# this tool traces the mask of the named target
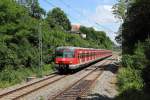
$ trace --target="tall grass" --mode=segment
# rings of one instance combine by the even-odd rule
[[[13,69],[12,66],[8,66],[8,67],[1,71],[0,74],[0,88],[3,88],[14,85],[23,81],[28,77],[31,76],[38,76],[39,68],[37,67],[27,68],[23,68]],[[51,74],[49,73],[53,72],[53,70],[52,65],[46,65],[41,68],[42,76],[44,75]]]
[[[118,76],[119,90],[121,92],[123,92],[129,89],[134,89],[141,90],[143,87],[143,81],[140,75],[141,74],[140,71],[136,70],[134,70],[131,68],[121,68],[119,71]]]
[[[127,54],[122,56],[122,65],[123,67],[119,69],[119,72],[117,76],[118,78],[118,89],[120,93],[118,97],[117,96],[116,100],[150,100],[150,96],[143,91],[144,86],[145,84],[142,77],[142,72],[145,67],[147,63],[147,60],[144,53],[144,45],[142,43],[138,43],[136,46],[136,47],[135,51],[133,55],[127,55]]]

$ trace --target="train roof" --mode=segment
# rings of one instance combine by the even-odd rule
[[[105,49],[100,49],[88,48],[77,47],[69,46],[61,46],[56,48],[57,49],[62,49],[66,48],[74,50],[77,49],[84,49],[97,50],[107,50]]]

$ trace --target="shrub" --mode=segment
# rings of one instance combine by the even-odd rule
[[[21,67],[16,70],[17,69],[13,69],[13,66],[8,66],[8,67],[1,71],[0,74],[0,88],[4,88],[9,86],[14,85],[21,82],[27,78],[27,77],[32,76],[38,76],[39,72],[39,68],[38,67],[26,68]],[[41,69],[41,73],[42,71],[41,75],[44,76],[42,75],[47,75],[51,73],[53,71],[52,66],[53,65],[48,64],[50,65],[44,65]]]
[[[117,78],[118,77],[119,88],[120,92],[124,91],[128,89],[133,89],[131,88],[136,89],[142,89],[143,85],[143,81],[140,75],[140,71],[131,69],[132,68],[121,68],[119,71]]]

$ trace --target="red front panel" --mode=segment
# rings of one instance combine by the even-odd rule
[[[55,61],[56,64],[77,64],[78,62],[77,58],[56,58]]]

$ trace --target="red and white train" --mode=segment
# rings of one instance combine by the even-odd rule
[[[56,69],[60,71],[72,69],[76,69],[82,67],[91,63],[107,57],[112,56],[112,51],[110,50],[99,49],[87,48],[73,47],[69,47],[66,46],[62,47],[57,47],[55,51],[55,65]]]

